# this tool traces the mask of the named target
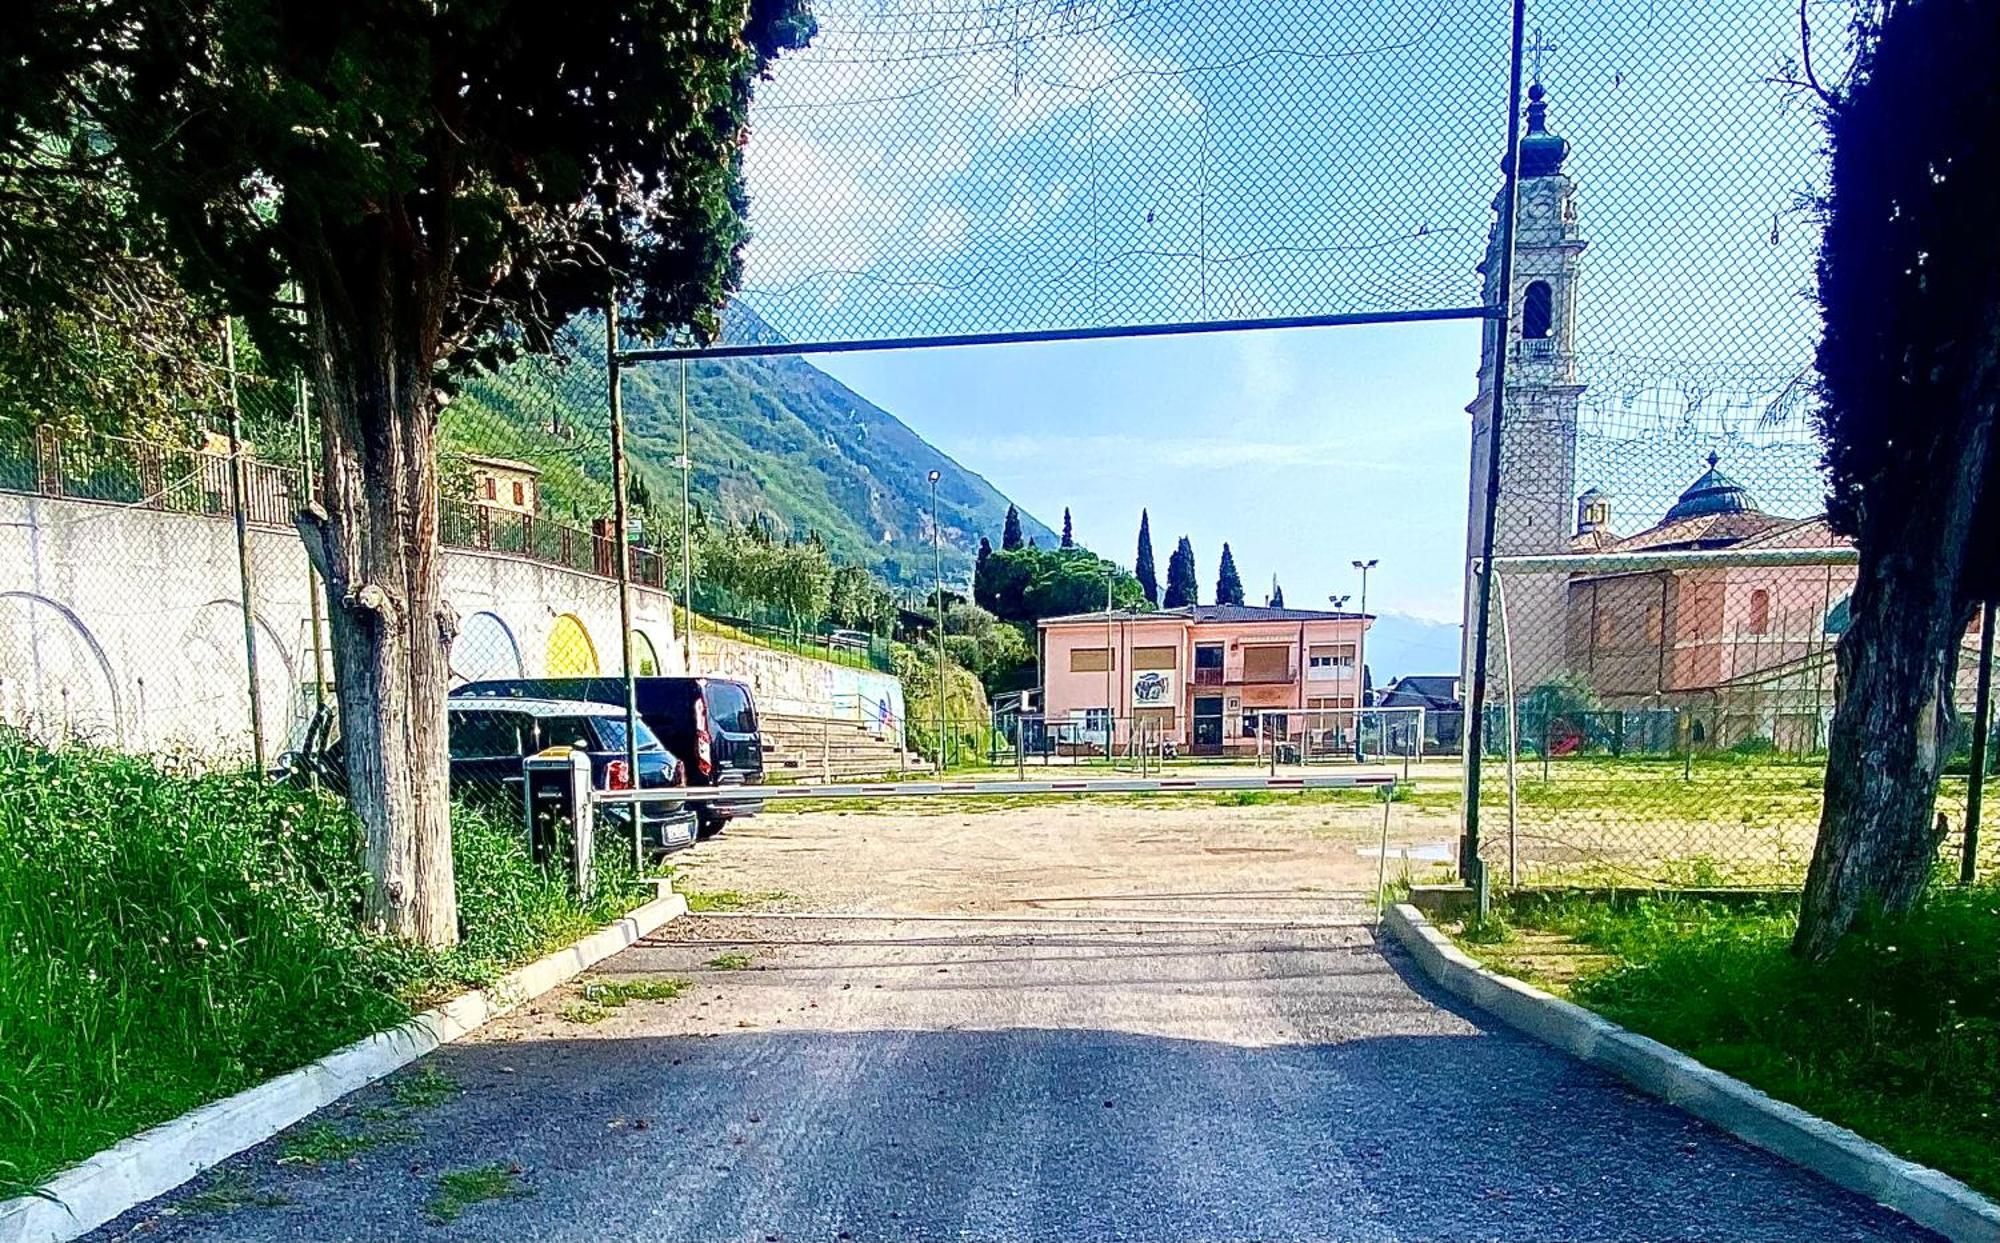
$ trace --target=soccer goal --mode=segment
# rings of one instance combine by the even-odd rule
[[[1400,762],[1406,766],[1423,755],[1426,723],[1423,706],[1357,708],[1289,708],[1243,709],[1239,728],[1243,741],[1254,744],[1259,763],[1275,768],[1295,765]]]

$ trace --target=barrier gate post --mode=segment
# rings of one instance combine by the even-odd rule
[[[558,861],[565,844],[572,856],[569,869],[576,894],[583,896],[590,892],[594,829],[591,762],[587,752],[567,747],[550,747],[523,760],[523,813],[531,859],[545,868]],[[633,806],[631,813],[636,822],[639,810]]]

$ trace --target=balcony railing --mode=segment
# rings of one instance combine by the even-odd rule
[[[1197,687],[1221,687],[1224,683],[1224,671],[1220,668],[1210,668],[1198,667],[1193,670],[1193,685]]]
[[[1298,681],[1298,671],[1296,666],[1288,664],[1284,670],[1267,670],[1251,671],[1246,669],[1237,680],[1240,684],[1249,685],[1288,684]]]

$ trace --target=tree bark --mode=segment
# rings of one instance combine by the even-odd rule
[[[1954,733],[1956,679],[1961,643],[1975,603],[1964,586],[1967,557],[1981,505],[2000,383],[1999,334],[1990,322],[1971,338],[1984,344],[1963,388],[1959,416],[1922,465],[1929,483],[1922,500],[1890,520],[1863,521],[1857,578],[1850,604],[1851,625],[1837,647],[1837,704],[1831,729],[1821,824],[1804,891],[1793,951],[1804,959],[1823,959],[1866,908],[1895,913],[1911,909],[1922,895],[1936,863],[1943,830],[1934,817],[1940,771]]]
[[[426,294],[436,278],[377,237],[346,237],[330,241],[301,273],[311,327],[310,359],[323,416],[323,516],[301,517],[310,540],[316,530],[330,604],[329,621],[350,800],[366,831],[366,864],[373,880],[364,916],[391,933],[430,945],[452,945],[458,936],[451,840],[445,695],[455,618],[442,596],[434,376],[439,318]]]

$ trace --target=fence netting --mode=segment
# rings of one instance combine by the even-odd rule
[[[1829,527],[1812,416],[1819,321],[1813,296],[1824,135],[1801,78],[1800,6],[1733,0],[1678,7],[1537,0],[1529,5],[1529,80],[1540,79],[1527,119],[1494,545],[1496,556],[1481,764],[1483,852],[1493,876],[1515,882],[1696,886],[1795,885],[1803,878],[1819,822],[1828,730],[1839,692],[1834,666],[1854,579],[1852,541]],[[1955,854],[1962,830],[1978,633],[1968,631],[1960,657],[1961,727],[1940,799]],[[1468,623],[1476,622],[1478,542],[1495,343],[1489,338],[1475,414],[1474,520],[1468,543]],[[1845,17],[1810,5],[1816,74],[1834,82],[1850,57]]]

